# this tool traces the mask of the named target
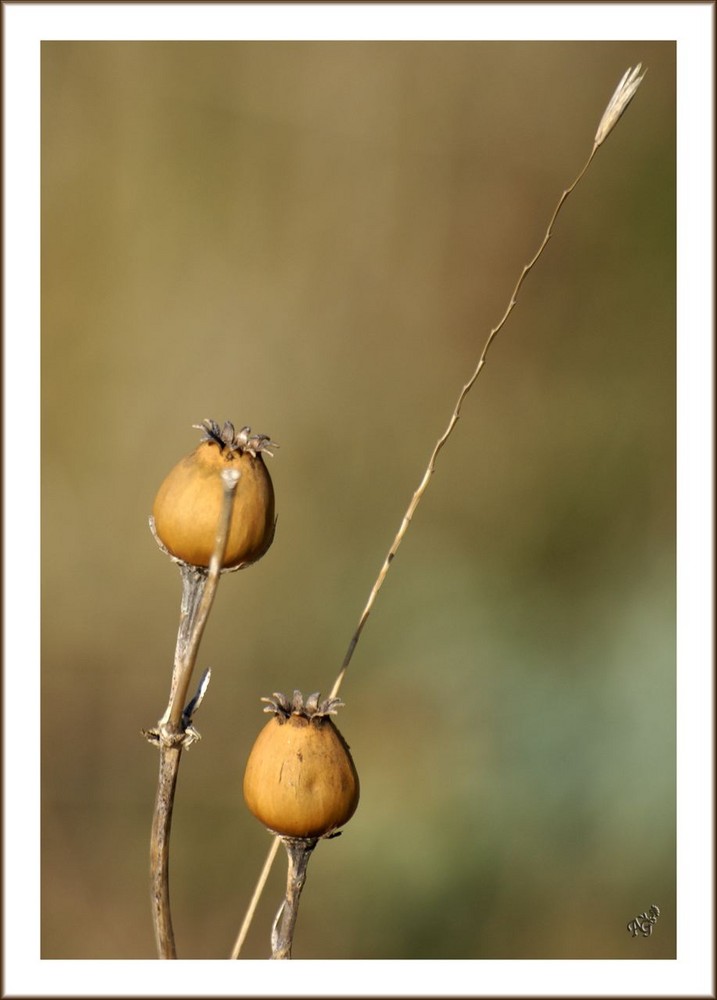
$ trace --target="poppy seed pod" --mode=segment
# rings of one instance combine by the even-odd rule
[[[317,838],[327,836],[348,821],[356,810],[359,799],[359,779],[347,744],[330,718],[342,703],[337,699],[328,699],[319,705],[319,694],[312,694],[305,702],[300,692],[295,691],[291,704],[283,695],[275,693],[265,710],[273,715],[258,737],[249,755],[243,782],[244,797],[250,812],[273,832],[290,838]]]
[[[214,547],[222,509],[224,490],[221,471],[231,468],[240,472],[222,567],[236,569],[254,562],[263,556],[273,541],[275,522],[273,484],[262,457],[272,444],[267,435],[252,435],[249,426],[236,433],[231,422],[226,422],[221,430],[213,420],[204,420],[202,425],[193,425],[205,433],[198,447],[178,463],[168,474],[157,493],[152,510],[155,534],[170,554],[186,563],[203,567],[209,566]]]

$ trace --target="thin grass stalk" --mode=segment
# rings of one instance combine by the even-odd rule
[[[281,837],[274,835],[270,849],[259,877],[230,957],[233,961],[238,959],[252,922],[256,910],[281,842]]]
[[[573,181],[562,193],[551,216],[541,243],[530,261],[524,266],[513,290],[504,313],[497,325],[491,329],[473,373],[461,389],[446,427],[434,446],[421,480],[411,499],[398,531],[388,551],[350,641],[340,669],[330,693],[329,698],[337,697],[364,627],[387,575],[392,562],[409,527],[414,514],[427,489],[436,466],[438,456],[453,432],[459,419],[463,403],[485,366],[491,345],[508,320],[515,306],[524,281],[544,252],[552,236],[555,223],[564,204],[588,171],[597,151],[612,131],[634,96],[645,74],[640,75],[641,64],[626,71],[605,110],[596,131],[591,151],[585,163]],[[272,844],[257,889],[263,889],[276,853],[276,844]],[[246,934],[258,901],[256,892],[241,929]]]
[[[552,215],[541,244],[532,259],[524,267],[514,288],[508,305],[498,324],[491,329],[473,373],[461,389],[446,428],[435,444],[422,478],[412,497],[397,533],[389,549],[351,639],[339,672],[328,697],[337,697],[340,688],[364,627],[387,575],[392,562],[409,527],[414,514],[427,489],[435,470],[438,457],[456,427],[464,401],[486,364],[488,353],[493,342],[506,323],[516,304],[518,296],[524,281],[543,253],[551,237],[554,224],[563,205],[587,171],[599,146],[595,145],[583,167],[571,185],[563,191]]]
[[[587,172],[597,151],[610,133],[634,96],[644,76],[639,76],[641,64],[633,69],[628,69],[620,82],[603,115],[595,135],[592,149],[584,165],[570,185],[562,193],[553,212],[542,240],[532,259],[524,266],[515,286],[505,311],[497,325],[491,329],[472,375],[462,387],[445,430],[436,442],[419,485],[412,497],[397,533],[391,545],[348,646],[347,651],[329,697],[337,696],[361,634],[393,560],[406,533],[416,510],[429,485],[440,452],[453,432],[458,421],[463,403],[485,366],[489,350],[493,342],[506,323],[516,304],[519,293],[526,278],[544,252],[552,236],[555,223],[565,202]]]

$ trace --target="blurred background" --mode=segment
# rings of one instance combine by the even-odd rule
[[[636,98],[561,214],[546,253],[529,277],[439,463],[366,627],[341,692],[347,704],[337,719],[362,777],[362,803],[341,838],[320,844],[312,859],[295,941],[294,958],[672,958],[675,954],[675,411],[675,49],[672,43],[52,42],[43,44],[42,274],[43,278],[43,958],[141,959],[155,956],[148,893],[148,845],[159,755],[139,733],[156,723],[166,706],[179,607],[179,571],[156,547],[146,521],[165,473],[199,440],[191,425],[209,417],[271,435],[281,446],[268,461],[278,499],[275,544],[260,564],[223,579],[198,660],[214,677],[196,722],[205,739],[182,759],[172,838],[172,910],[180,958],[223,958],[229,954],[271,840],[242,803],[244,761],[264,719],[260,697],[275,691],[329,691],[372,584],[434,445],[520,273],[537,248],[559,195],[583,166],[605,105],[626,68],[641,61],[650,70]],[[286,874],[279,857],[243,954],[263,959]],[[625,924],[654,903],[662,912],[651,938],[631,938]]]

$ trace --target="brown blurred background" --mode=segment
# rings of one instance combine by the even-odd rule
[[[550,246],[528,280],[447,447],[368,623],[344,686],[340,723],[362,777],[362,802],[342,838],[320,845],[311,863],[294,948],[295,958],[669,958],[675,955],[674,527],[675,199],[675,49],[671,43],[104,43],[51,42],[43,45],[43,958],[153,958],[148,890],[148,841],[158,757],[139,735],[166,707],[180,593],[178,571],[158,550],[146,525],[154,494],[168,469],[198,441],[192,425],[207,416],[269,434],[281,445],[271,465],[279,518],[275,545],[256,567],[223,580],[199,658],[215,675],[196,722],[205,739],[182,760],[172,842],[172,894],[179,956],[216,959],[228,955],[270,841],[240,797],[244,761],[263,720],[259,698],[274,691],[329,691],[376,574],[460,389],[542,236],[557,198],[583,165],[603,110],[624,69],[640,61],[650,69],[637,97],[561,214]],[[264,958],[286,871],[283,858],[273,872],[243,954]],[[663,912],[650,939],[631,939],[625,924],[655,902]]]

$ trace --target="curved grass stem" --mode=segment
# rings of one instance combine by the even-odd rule
[[[364,627],[387,575],[392,562],[409,527],[414,514],[427,489],[436,467],[438,456],[452,434],[459,419],[463,403],[485,366],[491,345],[506,323],[515,306],[524,280],[542,255],[552,235],[553,226],[564,203],[586,173],[599,146],[595,145],[582,169],[569,187],[563,191],[554,210],[541,243],[533,258],[524,266],[512,293],[504,314],[496,326],[491,329],[473,373],[461,389],[446,427],[434,446],[421,480],[411,499],[398,531],[389,549],[351,639],[339,672],[330,693],[329,698],[336,698]]]
[[[640,75],[641,64],[626,71],[605,110],[598,126],[591,151],[584,165],[570,185],[562,193],[555,207],[540,245],[529,263],[524,266],[515,286],[503,316],[495,327],[490,331],[477,364],[471,376],[461,389],[447,426],[435,445],[420,483],[412,497],[399,529],[385,559],[350,642],[340,670],[329,697],[337,696],[360,636],[393,560],[433,474],[439,453],[455,429],[463,403],[486,364],[488,352],[494,340],[506,323],[516,304],[518,296],[525,279],[543,254],[552,235],[554,225],[565,202],[585,175],[597,151],[613,129],[633,98],[645,74]]]
[[[640,76],[641,64],[625,73],[604,112],[595,135],[592,149],[585,163],[573,181],[561,194],[551,216],[542,240],[534,255],[523,268],[514,287],[505,311],[497,325],[491,329],[477,363],[470,377],[461,389],[446,427],[434,446],[419,484],[412,496],[397,533],[388,551],[350,641],[338,674],[328,698],[337,697],[364,627],[387,575],[392,562],[409,527],[414,514],[429,485],[440,453],[455,429],[465,399],[473,387],[486,364],[488,353],[493,342],[505,325],[515,306],[524,281],[544,252],[553,234],[553,228],[564,203],[586,174],[597,151],[613,129],[631,101],[644,77],[644,73]],[[264,867],[264,883],[276,851],[272,847]],[[254,909],[245,918],[246,930]],[[256,898],[251,901],[255,909]]]
[[[253,919],[258,903],[263,891],[281,842],[280,836],[273,836],[272,843],[257,883],[230,957],[233,960],[238,959]]]

